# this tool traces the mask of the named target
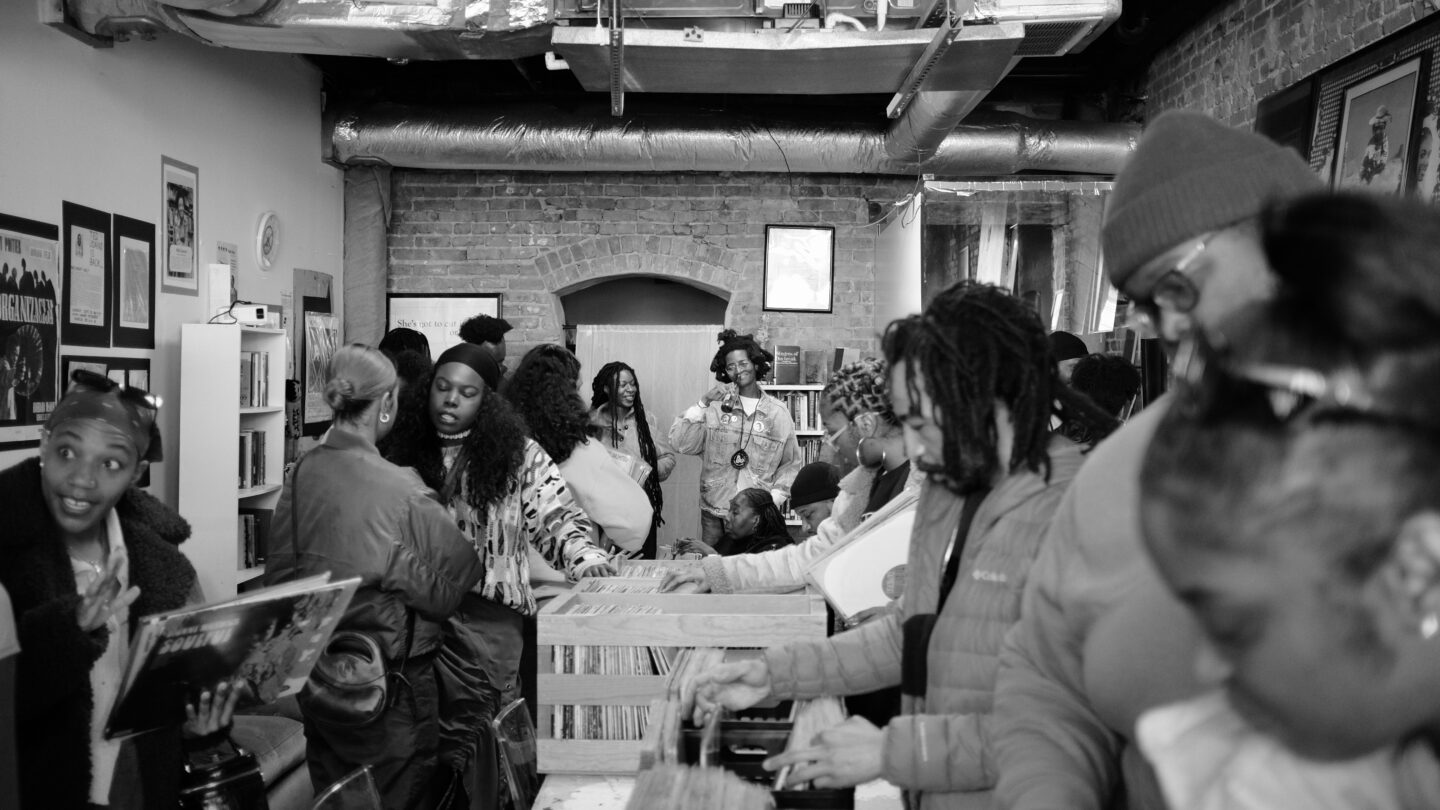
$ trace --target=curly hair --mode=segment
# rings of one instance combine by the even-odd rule
[[[427,485],[441,494],[443,502],[448,504],[459,493],[462,477],[474,505],[488,518],[489,507],[496,505],[519,483],[519,475],[524,463],[527,434],[526,424],[506,399],[487,390],[479,405],[474,423],[449,476],[445,472],[440,437],[429,415],[429,400],[434,378],[434,369],[414,386],[406,386],[399,405],[402,415],[379,448],[386,459],[399,466],[413,467]]]
[[[501,392],[527,424],[531,436],[550,456],[557,465],[567,460],[577,445],[583,444],[588,437],[589,419],[588,411],[575,390],[580,370],[580,362],[570,351],[556,344],[543,344],[530,349],[502,385]]]
[[[738,350],[745,351],[754,367],[757,380],[766,378],[769,374],[774,360],[773,354],[761,347],[751,334],[740,335],[733,329],[727,329],[717,334],[717,341],[721,344],[710,364],[710,370],[718,382],[725,383],[732,382],[725,368],[727,355]]]
[[[652,505],[658,526],[663,520],[661,516],[663,499],[658,470],[658,454],[649,428],[647,415],[643,404],[638,377],[634,369],[624,362],[613,361],[603,366],[593,379],[591,410],[606,409],[612,426],[608,437],[601,435],[601,439],[607,439],[612,447],[620,446],[620,437],[613,427],[619,420],[617,392],[620,372],[629,372],[635,381],[636,389],[633,408],[636,425],[637,436],[642,458],[652,469],[643,486]]]
[[[1070,383],[1073,388],[1088,396],[1105,411],[1118,416],[1125,407],[1140,389],[1142,381],[1139,373],[1131,363],[1119,355],[1095,353],[1081,358],[1072,370]]]
[[[499,343],[505,339],[505,334],[513,328],[505,319],[481,314],[472,317],[463,322],[458,330],[458,335],[462,341],[475,344],[488,343]]]
[[[921,398],[916,373],[924,373],[924,386],[943,425],[945,485],[961,496],[990,484],[999,469],[995,401],[1003,402],[1010,413],[1014,431],[1009,473],[1025,468],[1049,478],[1048,446],[1051,415],[1082,424],[1091,445],[1112,431],[1118,421],[1061,382],[1045,330],[1034,310],[999,287],[963,280],[940,293],[921,313],[891,323],[883,338],[884,354],[891,367],[904,361],[907,390],[913,410]]]
[[[898,424],[888,393],[888,366],[884,360],[867,358],[845,365],[832,374],[822,393],[822,398],[830,408],[838,411],[848,419],[852,420],[861,413],[876,413],[889,424]]]

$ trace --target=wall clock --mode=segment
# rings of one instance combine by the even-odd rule
[[[257,228],[256,239],[256,253],[258,264],[262,270],[269,270],[274,266],[280,245],[280,228],[277,214],[273,211],[267,211],[260,216]]]

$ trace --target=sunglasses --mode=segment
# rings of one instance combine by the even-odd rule
[[[151,420],[162,404],[161,398],[142,389],[124,386],[107,376],[87,369],[77,368],[71,372],[71,384],[103,393],[115,392],[123,400],[151,413]]]
[[[1159,276],[1147,298],[1131,298],[1137,315],[1142,322],[1154,329],[1159,329],[1161,310],[1182,314],[1191,312],[1198,305],[1200,290],[1190,275],[1195,263],[1208,248],[1217,232],[1211,232],[1202,235],[1183,253],[1178,256]]]

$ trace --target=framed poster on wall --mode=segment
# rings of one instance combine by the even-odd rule
[[[111,218],[108,213],[65,201],[62,205],[63,239],[63,292],[61,302],[62,341],[65,345],[109,347],[112,313],[110,305],[111,265],[110,243]]]
[[[763,297],[763,309],[767,311],[786,311],[828,313],[832,311],[835,228],[779,225],[767,225],[765,229],[765,255]]]
[[[117,347],[147,349],[154,349],[156,281],[155,264],[155,225],[116,214],[113,219],[113,260],[116,270],[113,283],[112,306],[113,317],[112,344]]]
[[[1346,88],[1340,115],[1340,129],[1334,153],[1336,157],[1332,186],[1338,190],[1367,190],[1389,195],[1401,194],[1411,183],[1410,172],[1415,163],[1418,140],[1414,135],[1417,128],[1422,71],[1426,55],[1418,55]]]
[[[59,270],[59,227],[51,224],[0,214],[0,292],[7,304],[0,308],[0,450],[12,450],[38,446],[41,426],[55,406],[60,388],[59,355],[59,305],[63,284]]]
[[[388,293],[387,298],[387,330],[402,327],[414,329],[424,335],[429,342],[432,359],[450,347],[459,343],[458,329],[465,320],[481,314],[499,318],[501,310],[501,294],[463,293]]]
[[[161,275],[163,292],[199,296],[198,263],[198,168],[162,155],[162,204]]]

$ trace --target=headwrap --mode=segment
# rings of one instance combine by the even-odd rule
[[[492,392],[497,388],[501,375],[499,366],[489,351],[475,344],[462,342],[448,349],[439,356],[434,365],[437,370],[446,363],[459,363],[467,366],[476,371]]]
[[[122,434],[134,445],[139,460],[153,462],[162,460],[163,454],[159,433],[155,428],[156,408],[147,396],[137,391],[129,392],[118,388],[102,392],[85,386],[77,386],[68,391],[48,417],[44,426],[46,430],[52,432],[66,422],[85,419],[101,422]]]

